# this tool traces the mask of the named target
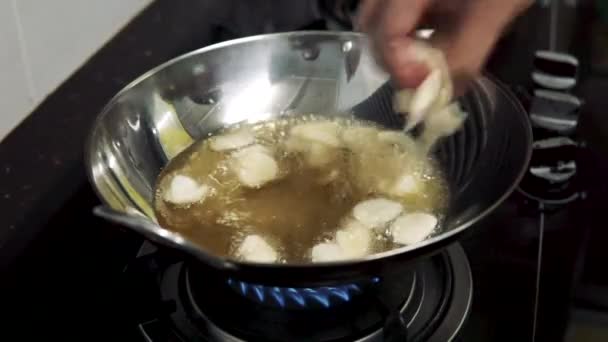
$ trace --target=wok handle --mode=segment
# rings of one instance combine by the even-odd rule
[[[191,242],[180,234],[163,228],[154,222],[150,221],[147,217],[118,211],[104,205],[99,205],[92,210],[94,214],[109,221],[129,228],[141,234],[150,240],[171,248],[182,251],[211,266],[221,270],[233,270],[237,268],[235,264],[225,259],[221,259],[206,252],[196,245]]]

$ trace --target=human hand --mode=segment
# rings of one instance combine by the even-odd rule
[[[431,39],[432,44],[442,50],[445,55],[457,96],[465,91],[468,82],[479,74],[488,56],[503,30],[513,18],[526,8],[533,1],[529,0],[364,0],[360,8],[358,22],[359,28],[370,35],[377,51],[379,60],[391,74],[398,88],[415,88],[425,79],[429,71],[424,61],[417,60],[416,55],[410,48],[414,39],[413,34],[416,28],[423,22],[431,24],[435,31]]]

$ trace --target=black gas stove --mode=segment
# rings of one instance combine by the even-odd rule
[[[243,282],[192,262],[173,251],[156,247],[130,232],[93,216],[89,209],[99,202],[88,185],[84,185],[47,224],[47,228],[15,264],[2,283],[2,311],[11,317],[11,323],[2,332],[18,331],[23,340],[50,336],[68,340],[156,341],[493,341],[529,340],[533,336],[537,295],[539,238],[540,229],[535,211],[528,208],[523,198],[511,198],[468,236],[434,256],[416,263],[411,267],[361,282],[345,284],[334,284],[316,288],[277,287]]]
[[[201,269],[201,265],[189,265],[182,261],[173,261],[161,251],[146,243],[141,248],[135,260],[126,268],[127,280],[139,283],[138,289],[148,288],[147,294],[155,294],[141,300],[151,305],[148,314],[156,309],[156,313],[136,326],[147,341],[185,340],[190,341],[406,341],[448,341],[457,337],[470,312],[473,291],[472,276],[467,258],[461,246],[455,245],[438,255],[422,261],[410,269],[362,282],[312,288],[276,287],[248,283],[224,276],[211,269]]]

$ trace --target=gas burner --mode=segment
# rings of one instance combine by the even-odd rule
[[[328,286],[312,288],[277,287],[273,287],[249,283],[229,278],[226,283],[235,291],[241,295],[254,301],[264,306],[272,306],[287,309],[312,309],[317,307],[328,308],[345,303],[349,302],[371,284],[375,284],[379,282],[381,278],[373,278],[369,282],[334,286]]]
[[[472,296],[472,282],[470,266],[463,250],[459,245],[453,245],[438,255],[421,261],[411,268],[362,282],[319,287],[272,287],[243,282],[237,279],[228,279],[213,271],[203,272],[180,262],[171,265],[159,273],[161,302],[164,312],[138,326],[147,341],[274,341],[404,341],[448,341],[455,338],[468,315]]]

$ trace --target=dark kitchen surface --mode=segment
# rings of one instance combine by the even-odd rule
[[[173,57],[212,43],[251,34],[298,29],[304,27],[319,28],[318,14],[307,5],[310,1],[291,1],[278,7],[270,6],[268,1],[249,1],[246,7],[239,1],[178,1],[159,0],[154,2],[47,99],[13,132],[0,145],[0,213],[2,217],[0,228],[0,311],[5,323],[0,331],[0,341],[29,340],[39,337],[69,340],[144,341],[136,328],[140,320],[137,290],[124,281],[123,269],[135,256],[142,242],[138,236],[92,216],[91,208],[99,202],[87,182],[82,159],[84,141],[95,116],[106,102],[131,80],[151,68]],[[605,248],[593,248],[584,254],[579,247],[591,241],[597,245],[608,239],[606,233],[594,228],[599,219],[586,213],[605,211],[604,199],[606,162],[601,163],[608,141],[608,125],[605,113],[606,100],[599,95],[608,92],[608,81],[596,76],[587,76],[579,90],[588,99],[581,130],[592,148],[583,157],[589,167],[582,167],[586,185],[600,179],[600,184],[589,189],[588,200],[546,214],[538,309],[535,315],[537,293],[540,217],[534,203],[526,203],[516,194],[462,241],[473,270],[474,289],[472,310],[460,336],[462,341],[530,341],[534,334],[540,342],[560,340],[569,324],[572,297],[595,302],[595,296],[578,298],[575,289],[608,284],[597,277],[598,259],[606,258]],[[489,66],[490,71],[510,85],[528,83],[532,52],[539,37],[532,34],[538,12],[520,19],[513,31],[500,45]],[[254,23],[254,18],[276,18]],[[17,332],[18,339],[7,335]]]

